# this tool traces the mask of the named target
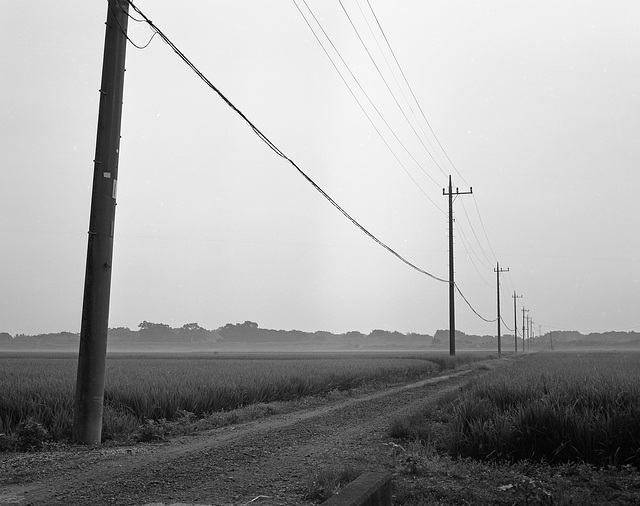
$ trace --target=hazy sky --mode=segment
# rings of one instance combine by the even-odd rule
[[[635,0],[464,1],[448,0],[341,0],[396,99],[389,93],[338,1],[305,0],[331,41],[327,41],[302,0],[297,0],[362,105],[353,97],[292,0],[187,0],[137,0],[136,4],[270,139],[369,231],[417,266],[439,277],[448,278],[447,176],[452,173],[454,186],[474,193],[455,199],[456,282],[476,311],[489,320],[496,316],[496,261],[510,272],[502,275],[502,315],[513,326],[513,290],[544,332],[556,328],[586,331],[640,328],[640,3]],[[135,328],[143,319],[177,326],[194,321],[209,329],[250,319],[267,328],[335,331],[382,329],[426,333],[448,328],[448,285],[414,271],[361,233],[277,155],[156,36],[144,51],[128,44],[113,267],[110,325]],[[14,333],[79,332],[107,1],[70,0],[66,2],[3,0],[0,6],[0,117],[0,236],[0,331]],[[457,329],[470,333],[496,334],[496,323],[485,323],[457,296]],[[429,124],[424,122],[368,6],[374,11]],[[147,24],[129,21],[129,38],[142,47],[153,34]],[[335,53],[331,43],[339,50],[350,72]]]

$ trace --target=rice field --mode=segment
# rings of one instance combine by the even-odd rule
[[[475,459],[513,462],[527,460],[552,464],[567,463],[587,463],[598,466],[619,466],[630,465],[640,469],[640,352],[588,352],[584,353],[539,353],[526,356],[516,361],[512,366],[495,371],[482,377],[460,393],[456,398],[444,400],[440,413],[424,413],[420,422],[414,418],[413,423],[422,423],[424,427],[445,426],[443,442],[450,454]]]
[[[359,353],[293,354],[268,354],[262,355],[213,353],[209,354],[116,354],[108,356],[103,423],[103,438],[125,438],[147,421],[201,418],[255,404],[294,400],[307,396],[316,396],[337,390],[344,391],[374,382],[394,382],[412,380],[437,374],[441,370],[454,368],[458,364],[488,357],[480,354],[461,355],[453,359],[444,354]],[[11,435],[28,420],[43,426],[55,441],[71,438],[77,361],[76,355],[12,354],[0,354],[0,434]]]

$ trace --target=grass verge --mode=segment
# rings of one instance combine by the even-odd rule
[[[253,355],[118,355],[109,357],[103,416],[103,440],[128,440],[151,441],[246,420],[248,416],[258,418],[287,409],[278,403],[299,402],[303,399],[331,396],[338,392],[349,392],[372,385],[378,388],[386,385],[422,379],[476,360],[486,358],[486,354],[468,354],[453,358],[442,353],[397,353],[319,354],[312,353]],[[73,423],[73,405],[76,356],[51,356],[23,354],[0,356],[0,451],[40,447],[48,442],[60,442],[70,439]],[[33,432],[23,426],[27,419]]]
[[[504,368],[489,373],[472,383],[441,398],[437,405],[418,409],[408,416],[393,420],[387,433],[396,440],[394,462],[397,504],[640,504],[640,354],[531,354]]]

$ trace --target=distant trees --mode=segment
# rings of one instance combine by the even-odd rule
[[[139,324],[138,340],[143,341],[164,342],[173,341],[175,337],[173,330],[169,325],[160,323],[155,323],[144,321]]]
[[[198,343],[215,341],[217,337],[216,333],[208,330],[198,325],[198,323],[188,323],[179,328],[172,328],[167,324],[144,321],[139,324],[138,341],[162,343],[170,342],[183,343]]]
[[[177,332],[180,342],[198,343],[212,341],[215,339],[210,331],[200,326],[196,322],[184,324]]]
[[[245,321],[244,323],[232,324],[231,323],[227,324],[219,330],[220,335],[224,341],[236,341],[240,342],[245,341],[257,341],[259,331],[257,322]]]

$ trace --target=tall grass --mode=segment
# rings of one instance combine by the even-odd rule
[[[21,423],[30,417],[41,423],[45,423],[47,429],[53,438],[60,439],[69,436],[73,420],[73,394],[75,386],[73,379],[75,361],[67,358],[54,357],[46,359],[37,358],[33,360],[16,357],[17,358],[0,359],[0,434],[13,432]]]
[[[451,418],[448,445],[451,452],[457,455],[482,459],[511,460],[533,459],[550,463],[583,462],[601,466],[630,464],[640,468],[640,354],[539,354],[527,357],[514,367],[498,371],[485,377],[460,395],[450,408]]]
[[[106,437],[121,437],[131,433],[146,420],[173,419],[186,411],[196,417],[204,417],[216,412],[233,410],[250,404],[292,400],[307,396],[324,394],[331,391],[352,389],[370,382],[389,382],[419,378],[435,374],[442,369],[454,368],[457,362],[438,354],[390,354],[374,353],[352,354],[299,354],[249,355],[248,354],[166,355],[112,355],[108,358],[102,435]],[[73,421],[73,403],[77,362],[74,356],[23,355],[0,355],[0,435],[13,433],[19,424],[30,417],[45,427],[56,441],[71,437]],[[462,362],[482,358],[476,355],[458,359]]]

